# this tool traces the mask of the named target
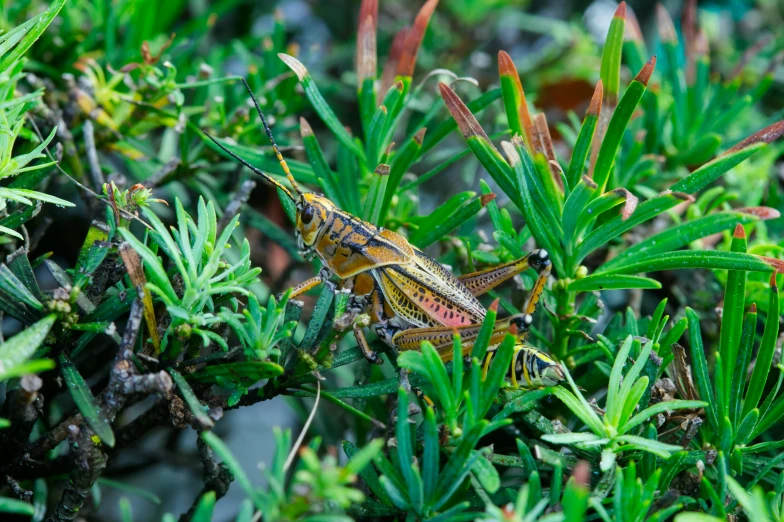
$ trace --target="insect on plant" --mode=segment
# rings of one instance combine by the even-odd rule
[[[509,263],[456,277],[443,266],[412,245],[402,235],[366,222],[342,210],[322,194],[302,192],[289,170],[256,99],[246,81],[245,82],[275,153],[294,192],[226,148],[209,134],[204,133],[226,153],[280,189],[296,206],[295,233],[303,258],[318,257],[324,265],[318,275],[299,284],[290,293],[291,299],[322,283],[351,292],[348,311],[353,314],[366,313],[380,339],[397,350],[418,350],[423,341],[431,342],[445,361],[452,357],[452,338],[458,332],[463,342],[464,354],[470,352],[488,312],[476,298],[530,267],[540,273],[522,312],[495,322],[488,347],[496,347],[508,331],[518,332],[520,343],[511,370],[513,380],[540,381],[547,368],[558,365],[548,357],[521,342],[530,328],[533,313],[551,269],[549,255],[542,248]],[[360,327],[354,322],[353,330],[358,343],[368,361],[379,364],[384,362],[370,347]],[[339,279],[337,285],[329,280],[334,275]],[[558,376],[557,370],[547,376]]]

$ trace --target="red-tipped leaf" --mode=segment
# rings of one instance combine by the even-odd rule
[[[515,65],[509,54],[502,50],[498,54],[498,61],[499,73],[502,83],[502,89],[506,81],[511,86],[512,92],[511,97],[516,107],[516,115],[510,115],[510,109],[507,109],[507,115],[513,131],[523,134],[530,150],[532,150],[532,131],[534,126],[521,81]]]
[[[476,136],[483,138],[489,143],[489,138],[476,119],[464,103],[451,88],[442,82],[440,82],[439,87],[441,94],[447,108],[452,115],[465,138]]]
[[[659,36],[663,43],[676,43],[678,40],[673,22],[666,8],[661,4],[656,4],[656,17],[659,34]]]
[[[781,120],[750,136],[739,143],[722,154],[723,156],[746,148],[757,143],[764,143],[768,144],[779,139],[784,133],[784,120]]]
[[[409,27],[405,26],[394,37],[389,56],[384,64],[380,88],[380,93],[385,93],[393,86],[397,74],[398,64],[402,54],[409,30]]]
[[[414,72],[418,52],[431,17],[438,3],[438,0],[428,0],[422,7],[416,17],[414,23],[411,28],[407,33],[405,43],[398,63],[397,72],[398,76],[412,77]]]
[[[356,62],[357,82],[360,87],[366,78],[375,79],[377,66],[376,39],[378,11],[378,0],[363,0],[361,6],[360,10],[356,49]]]

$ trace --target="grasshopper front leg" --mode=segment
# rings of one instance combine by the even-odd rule
[[[293,299],[303,294],[322,283],[330,286],[333,291],[336,289],[336,285],[329,280],[330,274],[326,269],[322,268],[317,276],[310,278],[295,286],[289,295],[289,299]]]

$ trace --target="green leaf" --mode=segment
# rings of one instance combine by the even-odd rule
[[[471,352],[471,359],[475,359],[479,361],[484,360],[489,346],[489,343],[493,333],[497,314],[497,304],[491,304],[483,321]]]
[[[553,394],[558,398],[587,426],[596,434],[600,436],[604,436],[604,427],[602,422],[581,394],[579,396],[561,387],[553,387]]]
[[[619,6],[615,13],[611,22],[602,52],[600,72],[600,77],[606,91],[608,100],[617,100],[620,90],[620,71],[624,37],[625,21],[625,3],[622,8]]]
[[[608,125],[607,130],[598,153],[593,173],[593,180],[598,185],[600,193],[604,192],[612,170],[622,138],[634,112],[645,91],[656,62],[655,56],[642,69],[628,87],[615,110]],[[609,81],[615,81],[615,79],[608,76]],[[620,47],[617,59],[620,60]],[[608,84],[607,88],[609,97],[610,88]],[[613,76],[617,73],[613,72]]]
[[[20,59],[42,34],[54,19],[65,4],[65,0],[55,0],[44,12],[31,20],[35,20],[35,22],[24,35],[15,47],[9,52],[6,50],[0,59],[0,73],[4,72],[15,62]]]
[[[247,496],[256,502],[256,492],[248,477],[238,462],[229,449],[221,439],[213,433],[209,431],[204,431],[199,435],[221,459],[223,462],[231,471],[234,478],[244,490]]]
[[[681,409],[696,409],[708,406],[708,403],[703,401],[683,400],[673,400],[658,403],[648,407],[632,417],[619,429],[618,433],[623,434],[634,428],[654,416],[667,411],[673,411]]]
[[[43,522],[46,515],[48,494],[48,487],[45,479],[36,479],[34,483],[33,492],[33,504],[35,512],[30,522]]]
[[[471,471],[487,493],[494,494],[498,491],[501,485],[501,480],[499,475],[493,464],[478,451],[475,450],[471,453],[476,453],[473,466],[472,465]]]
[[[263,379],[267,379],[279,376],[283,374],[284,370],[281,366],[275,363],[267,361],[242,361],[216,365],[206,366],[188,376],[188,378],[192,378],[201,382],[220,384],[224,379],[233,382],[240,383],[244,387],[248,387]]]
[[[750,439],[759,418],[759,410],[755,408],[750,411],[743,419],[738,426],[736,435],[735,436],[735,442],[738,444],[746,444]]]
[[[446,137],[458,128],[458,125],[454,119],[448,118],[437,126],[431,131],[429,131],[423,143],[420,153],[421,157],[442,141]],[[467,109],[474,114],[478,114],[502,96],[502,88],[496,88],[483,93],[482,95],[466,104]],[[420,125],[416,130],[418,132],[423,127],[431,128],[432,124],[426,119]]]
[[[479,411],[476,412],[478,418],[482,418],[486,415],[493,403],[504,380],[510,369],[515,345],[517,340],[515,336],[507,334],[494,354],[492,360],[482,383],[481,402],[479,404]]]
[[[162,503],[161,498],[151,492],[150,491],[117,481],[101,477],[98,480],[98,484],[114,488],[144,499],[155,505],[161,505]]]
[[[370,186],[366,197],[364,203],[361,219],[377,225],[381,225],[380,219],[383,203],[385,196],[387,183],[389,175],[389,165],[385,164],[380,164],[371,175]]]
[[[635,409],[639,404],[642,397],[648,388],[649,382],[649,378],[646,376],[642,376],[634,382],[625,398],[624,403],[616,424],[616,426],[620,426],[627,422],[630,418]]]
[[[452,212],[440,219],[435,217],[435,211],[411,238],[411,243],[421,249],[445,237],[452,231],[464,224],[467,220],[479,213],[489,200],[493,200],[494,196],[479,196],[472,199],[455,208]]]
[[[675,161],[679,164],[688,166],[695,165],[701,165],[710,160],[722,144],[722,138],[718,133],[709,132],[698,139],[686,150],[681,152],[676,156]]]
[[[425,411],[425,417],[423,427],[423,444],[422,467],[423,493],[426,500],[431,499],[436,489],[439,470],[440,453],[439,440],[439,435],[433,408],[427,407]]]
[[[209,491],[204,493],[198,503],[191,519],[192,522],[211,522],[213,511],[216,500],[216,495],[214,491]]]
[[[687,177],[670,187],[672,191],[683,192],[687,194],[694,194],[717,179],[729,170],[743,161],[758,151],[767,146],[767,143],[755,143],[742,149],[724,154],[697,169]]]
[[[733,363],[737,358],[741,334],[744,311],[746,288],[746,272],[742,270],[729,270],[725,288],[723,312],[721,322],[719,352],[723,366],[723,379],[717,379],[716,387],[717,401],[722,410],[718,413],[723,417],[729,414],[730,391],[734,367]],[[732,252],[745,253],[747,249],[747,242],[744,230],[741,225],[737,225],[732,240],[730,250]],[[752,407],[756,407],[755,403]]]
[[[582,211],[577,221],[576,225],[575,234],[580,235],[603,214],[622,204],[625,205],[620,214],[622,221],[628,219],[636,208],[638,199],[627,190],[622,188],[616,188],[597,197],[588,203]]]
[[[624,446],[619,446],[618,451],[625,451],[635,449],[641,449],[652,453],[662,458],[666,459],[670,457],[670,453],[682,450],[682,447],[676,445],[668,444],[641,437],[629,435],[618,436],[616,440],[626,443]]]
[[[640,276],[622,275],[609,275],[599,274],[572,281],[568,287],[568,291],[579,291],[584,292],[623,289],[631,289],[635,288],[644,289],[659,289],[662,287],[660,282],[654,279]]]
[[[627,336],[617,353],[610,374],[607,389],[606,412],[605,418],[609,420],[612,425],[617,427],[617,423],[614,420],[620,412],[620,408],[623,406],[622,401],[618,399],[622,384],[623,372],[625,365],[633,344],[633,340],[631,336]]]
[[[35,514],[35,510],[32,504],[21,500],[4,497],[0,497],[0,513],[5,513],[31,516]]]
[[[21,282],[5,263],[0,266],[0,289],[23,304],[38,311],[43,311],[43,305],[23,282]]]
[[[537,175],[530,156],[523,146],[520,139],[512,141],[517,155],[510,159],[521,187],[518,206],[523,213],[527,224],[538,245],[549,252],[556,267],[556,271],[560,272],[557,254],[562,250],[558,247],[559,241],[555,239],[561,231],[560,224],[556,223],[551,215],[541,212],[533,196],[533,187],[534,179]],[[512,150],[507,151],[511,154]]]
[[[328,103],[321,94],[304,65],[295,58],[279,52],[278,56],[297,76],[305,92],[306,96],[311,103],[315,111],[341,144],[353,153],[353,155],[363,163],[366,161],[364,152],[347,131],[342,123],[340,122]]]
[[[499,51],[498,58],[499,75],[505,112],[507,117],[508,124],[514,136],[516,134],[526,138],[529,142],[530,137],[526,131],[526,127],[531,125],[530,117],[525,96],[520,78],[513,61],[509,55],[504,51]],[[532,145],[528,143],[529,148]]]
[[[595,250],[604,246],[610,241],[636,226],[653,218],[683,202],[691,199],[690,197],[675,193],[666,193],[648,200],[639,205],[634,213],[626,219],[621,215],[616,216],[590,232],[580,244],[577,250],[577,258],[580,262],[589,254]]]
[[[3,194],[4,197],[8,197],[7,192],[12,192],[16,195],[57,205],[65,207],[75,207],[75,204],[69,201],[44,193],[26,189],[18,189],[4,189]]]
[[[768,311],[762,338],[744,401],[741,418],[746,416],[753,409],[757,407],[764,390],[769,375],[778,337],[779,326],[779,294],[774,273],[771,278]]]
[[[541,436],[542,440],[555,444],[566,445],[571,445],[589,442],[595,443],[601,441],[605,441],[609,442],[609,439],[603,438],[593,433],[557,433],[555,434],[545,434]]]
[[[368,455],[373,459],[378,452],[377,441],[380,439],[376,439],[368,446],[361,451],[357,449],[355,445],[348,441],[343,441],[342,445],[345,453],[350,460],[353,472],[358,474],[363,480],[372,493],[385,505],[391,506],[392,502],[380,482],[377,472],[369,462],[366,465],[359,467],[360,461],[354,461],[354,457],[362,453],[361,459],[363,462]]]
[[[708,403],[706,409],[706,415],[715,433],[720,433],[718,412],[716,407],[716,403],[707,367],[707,361],[703,345],[702,335],[699,323],[699,318],[693,309],[686,307],[686,314],[688,325],[692,364],[695,383],[701,399]]]
[[[492,143],[470,110],[454,92],[442,82],[440,86],[441,94],[454,120],[461,131],[469,147],[482,165],[506,194],[521,208],[521,202],[513,176],[512,168],[504,159]]]
[[[408,406],[409,404],[407,392],[402,388],[398,388],[398,408],[397,412],[398,416],[395,430],[397,446],[397,454],[399,467],[402,476],[408,488],[408,497],[414,509],[420,510],[423,502],[423,486],[419,472],[419,468],[414,459],[414,450],[411,438],[411,426],[408,421],[409,415]]]
[[[317,337],[321,331],[324,325],[334,297],[334,292],[330,289],[328,285],[324,285],[323,289],[315,306],[310,321],[307,326],[306,331],[300,344],[300,349],[307,352],[315,348]]]
[[[4,380],[4,375],[11,372],[28,360],[43,343],[56,320],[56,316],[52,314],[26,328],[10,339],[0,345],[0,380]]]
[[[0,375],[0,382],[30,374],[38,374],[55,368],[56,364],[52,359],[38,359],[34,360],[30,360],[16,366],[12,369],[1,374]]]
[[[454,398],[451,384],[445,366],[438,353],[430,342],[423,342],[421,346],[422,354],[422,361],[425,367],[427,377],[431,380],[431,384],[435,387],[436,392],[440,402],[448,416],[452,417],[456,416],[458,404],[456,396]]]
[[[70,391],[75,403],[85,420],[87,424],[103,443],[112,448],[115,443],[115,437],[108,420],[100,408],[90,389],[74,365],[65,354],[61,354],[59,359],[62,375],[65,382]]]
[[[603,97],[603,85],[600,81],[596,87],[587,113],[583,122],[578,136],[573,149],[570,164],[566,176],[568,185],[570,189],[574,189],[582,179],[583,174],[588,156],[596,130]]]
[[[703,268],[724,270],[728,269],[770,273],[774,270],[773,266],[762,257],[751,254],[702,250],[678,251],[648,256],[640,260],[630,261],[622,265],[608,269],[601,268],[596,271],[605,274],[631,274],[666,270]]]
[[[423,128],[423,132],[418,133],[404,144],[394,156],[391,161],[389,174],[380,215],[382,219],[386,219],[393,197],[397,194],[403,177],[419,154],[422,147],[422,142],[425,133]]]
[[[738,212],[721,212],[705,216],[670,227],[663,231],[648,237],[636,244],[624,249],[615,257],[602,264],[601,270],[606,270],[638,259],[679,249],[698,239],[727,230],[731,229],[738,223],[745,224],[755,222],[760,219],[754,215]]]
[[[309,161],[317,178],[324,181],[325,189],[325,194],[335,203],[341,208],[348,210],[345,202],[343,198],[343,193],[340,189],[339,176],[329,166],[319,143],[312,129],[308,123],[304,118],[300,118],[300,130],[303,143]]]
[[[206,413],[204,408],[185,379],[180,373],[173,369],[169,368],[168,371],[179,389],[185,402],[200,424],[206,428],[210,428],[214,426],[214,422]]]
[[[481,457],[473,451],[488,423],[486,420],[481,420],[466,434],[441,471],[436,492],[431,500],[432,510],[440,510],[451,497],[469,473],[476,459]]]
[[[38,215],[43,205],[39,202],[32,206],[25,206],[22,210],[17,210],[0,220],[0,232],[12,235],[20,239],[24,239],[19,233],[14,230]]]
[[[123,239],[128,242],[144,261],[144,267],[150,280],[163,294],[170,303],[177,303],[179,300],[166,272],[157,256],[152,250],[136,238],[130,231],[125,228],[119,228],[118,230]]]
[[[396,393],[399,383],[398,376],[383,380],[371,383],[366,385],[352,386],[335,389],[330,392],[333,397],[344,398],[362,398],[375,397],[392,393]],[[412,386],[417,386],[424,381],[417,375],[411,375],[410,382]]]
[[[756,305],[746,313],[740,340],[740,345],[731,384],[729,409],[731,418],[734,426],[736,430],[741,419],[741,408],[744,385],[745,385],[756,332],[757,318]]]

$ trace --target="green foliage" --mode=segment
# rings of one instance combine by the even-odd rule
[[[699,408],[708,404],[700,401],[669,401],[650,406],[632,416],[649,386],[649,378],[645,376],[639,377],[646,364],[652,364],[649,360],[653,346],[652,342],[647,343],[640,350],[639,343],[628,337],[618,351],[609,379],[604,419],[600,419],[591,405],[584,397],[567,370],[567,379],[573,392],[560,387],[554,389],[553,393],[594,433],[565,433],[544,435],[543,440],[558,444],[572,444],[580,448],[603,447],[600,466],[602,471],[607,471],[615,465],[616,454],[623,451],[640,450],[652,453],[664,459],[669,458],[672,451],[678,451],[681,447],[662,443],[632,434],[641,425],[654,416],[664,411]],[[623,370],[632,348],[639,354],[630,370],[624,375]]]
[[[154,231],[149,234],[154,243],[153,249],[139,241],[128,229],[119,228],[121,236],[131,244],[145,262],[145,268],[149,281],[147,285],[151,292],[163,301],[173,319],[162,339],[161,351],[171,350],[173,358],[179,354],[181,342],[188,339],[193,335],[199,335],[205,347],[214,342],[227,349],[226,340],[207,328],[223,320],[214,313],[220,304],[226,304],[230,307],[221,313],[228,314],[237,310],[235,295],[249,295],[248,287],[257,281],[257,277],[261,270],[250,266],[250,247],[247,238],[242,245],[239,260],[230,264],[225,259],[229,239],[240,218],[236,215],[218,235],[216,214],[212,202],[205,204],[203,199],[199,202],[197,222],[186,214],[179,200],[175,202],[179,228],[172,228],[170,232],[155,214],[145,208],[144,214],[152,223]],[[183,288],[181,297],[177,294],[163,264],[156,254],[157,248],[165,252],[178,272]],[[248,318],[252,321],[257,320],[250,311]],[[236,321],[236,328],[243,329],[242,324]],[[255,309],[258,313],[258,302]]]
[[[352,455],[344,466],[339,466],[334,452],[321,459],[316,455],[320,444],[317,438],[307,448],[291,448],[291,432],[275,429],[276,453],[272,466],[263,472],[266,482],[265,487],[254,487],[243,469],[220,439],[210,432],[206,432],[201,436],[224,461],[257,510],[277,520],[306,520],[314,522],[328,515],[330,520],[352,520],[344,514],[347,509],[363,501],[365,497],[362,492],[351,486],[359,473],[368,466],[383,444],[381,440],[372,441],[366,448]],[[292,465],[293,452],[298,452],[300,458],[293,466],[292,478],[287,480],[287,473]]]
[[[0,226],[5,263],[0,264],[0,378],[6,390],[0,422],[0,512],[41,520],[103,519],[114,506],[122,522],[139,520],[143,501],[197,522],[214,521],[229,488],[241,488],[245,499],[232,507],[237,522],[386,520],[563,522],[616,521],[784,520],[783,367],[779,360],[780,302],[777,277],[784,269],[781,219],[781,92],[775,52],[783,38],[769,5],[746,7],[758,33],[772,32],[774,43],[748,41],[722,9],[699,10],[689,1],[677,30],[662,6],[657,9],[659,39],[650,51],[627,4],[617,7],[601,46],[581,26],[581,12],[564,22],[527,13],[517,1],[423,3],[416,14],[406,3],[362,0],[356,35],[347,30],[344,4],[303,3],[302,20],[286,20],[262,2],[109,1],[11,1],[0,14]],[[399,352],[383,343],[375,322],[392,311],[355,293],[368,281],[331,279],[318,291],[294,295],[288,290],[323,269],[293,232],[298,203],[257,183],[251,172],[230,162],[206,134],[283,184],[289,182],[248,102],[241,78],[250,84],[300,188],[323,192],[340,210],[397,234],[459,276],[545,249],[553,264],[529,332],[490,337],[496,320],[526,309],[535,274],[531,270],[478,298],[487,312],[469,354],[458,334],[449,349],[423,341],[419,349]],[[276,450],[257,478],[241,447],[229,449],[227,410],[250,406],[260,418],[280,396],[302,420],[299,439],[278,428],[253,435]],[[189,506],[175,506],[152,479],[143,489],[128,484],[128,473],[147,467],[152,430],[172,463],[190,462],[203,479]],[[529,371],[519,342],[547,353],[565,379],[559,386],[520,390],[516,376]],[[488,74],[480,34],[496,34],[516,52],[498,54],[498,76]],[[383,364],[367,365],[356,332],[362,330]],[[106,487],[124,494],[116,507],[103,500]],[[393,36],[389,26],[406,15],[413,23]],[[195,453],[178,439],[178,432],[197,437]],[[527,33],[547,35],[548,44],[534,46]]]

